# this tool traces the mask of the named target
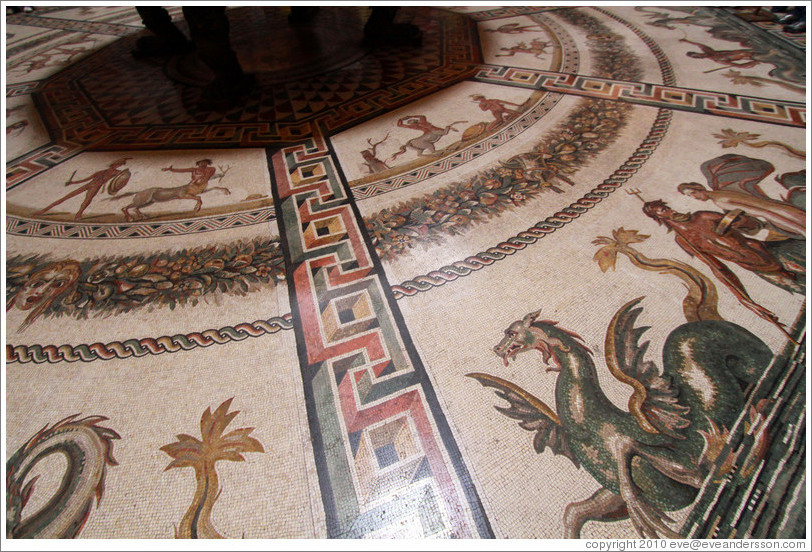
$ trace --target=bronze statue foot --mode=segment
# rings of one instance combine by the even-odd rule
[[[186,54],[194,49],[193,45],[187,40],[169,42],[152,35],[139,38],[136,43],[136,48],[130,52],[137,59],[141,59],[153,57],[162,57]]]
[[[422,44],[423,32],[416,26],[411,24],[403,23],[395,24],[377,26],[373,27],[367,26],[364,31],[363,46],[368,47],[390,46],[397,47],[416,47]]]

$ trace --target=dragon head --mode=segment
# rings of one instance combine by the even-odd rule
[[[514,322],[505,329],[503,339],[492,349],[502,360],[507,368],[509,361],[514,360],[518,354],[530,350],[538,350],[542,355],[543,360],[548,366],[546,371],[561,371],[561,362],[557,352],[560,351],[565,353],[570,351],[570,347],[553,334],[566,335],[579,339],[581,338],[573,333],[558,327],[556,322],[549,320],[538,320],[539,310],[526,315],[523,319]]]

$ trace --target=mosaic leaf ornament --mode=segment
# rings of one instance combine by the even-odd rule
[[[261,238],[252,241],[147,255],[110,258],[92,258],[80,262],[72,260],[54,261],[47,256],[15,256],[7,260],[7,278],[6,285],[7,311],[13,307],[31,311],[21,330],[40,316],[48,317],[65,315],[83,319],[93,316],[107,316],[139,309],[166,306],[173,310],[178,306],[197,305],[200,298],[214,294],[244,295],[285,280],[283,260],[277,239]],[[64,283],[49,294],[34,292],[32,288],[59,275]]]

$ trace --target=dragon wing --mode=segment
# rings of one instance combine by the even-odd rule
[[[690,422],[685,416],[691,409],[678,403],[678,392],[671,383],[670,377],[661,375],[656,365],[644,358],[649,345],[648,340],[640,344],[640,338],[650,328],[645,326],[636,328],[635,323],[642,309],[636,307],[643,298],[640,297],[624,305],[615,315],[607,331],[605,346],[605,358],[610,371],[619,381],[631,385],[634,391],[629,400],[629,410],[644,430],[651,433],[662,433],[678,439],[686,438],[680,431],[688,426]]]
[[[473,378],[484,386],[495,388],[497,396],[509,402],[509,407],[494,406],[496,409],[511,418],[519,420],[519,426],[526,430],[535,432],[533,443],[534,449],[541,454],[548,446],[554,454],[566,456],[574,463],[576,467],[580,467],[580,463],[569,447],[562,425],[556,413],[548,405],[516,385],[501,378],[483,373],[471,373],[466,375]]]
[[[706,178],[711,189],[718,190],[745,192],[751,195],[763,198],[768,197],[758,185],[763,179],[774,171],[774,166],[769,162],[736,154],[726,154],[704,162],[700,167],[701,171]]]

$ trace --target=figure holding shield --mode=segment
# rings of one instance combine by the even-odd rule
[[[130,176],[130,172],[128,168],[120,169],[126,162],[129,158],[121,158],[111,163],[108,168],[97,172],[84,179],[75,181],[71,179],[64,185],[84,184],[48,206],[34,214],[41,215],[45,213],[61,203],[75,196],[85,192],[86,196],[79,210],[75,215],[74,220],[79,220],[85,210],[90,204],[93,199],[104,186],[109,181],[108,191],[112,196],[124,187],[129,180]]]

